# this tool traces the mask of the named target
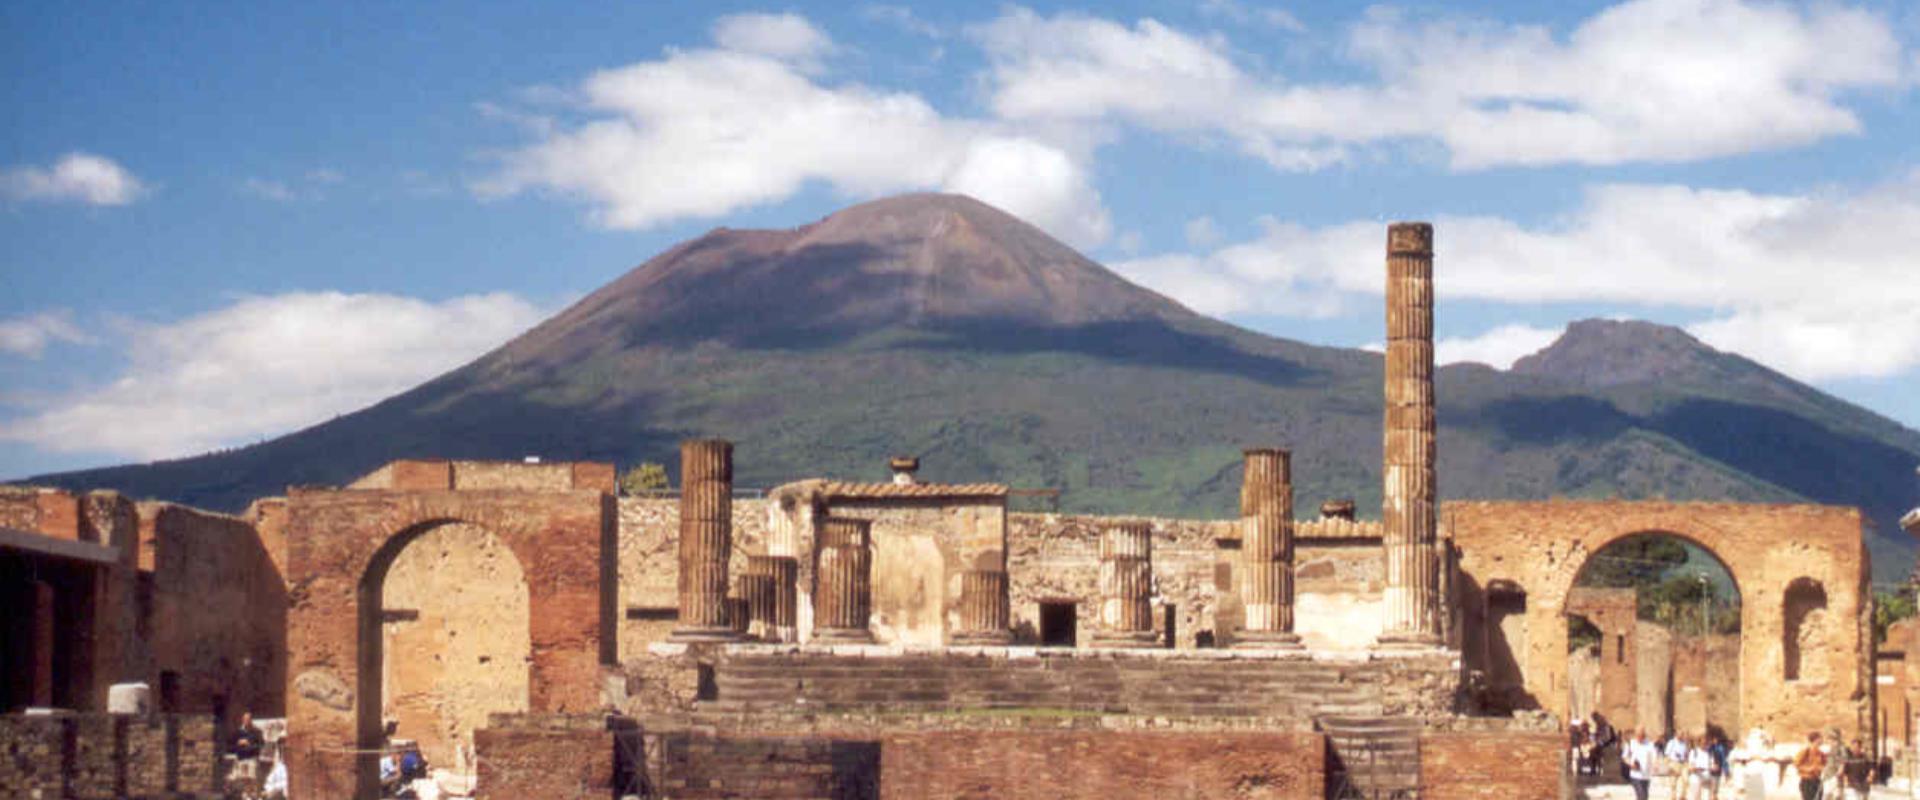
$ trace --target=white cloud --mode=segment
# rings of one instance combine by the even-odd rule
[[[1183,229],[1185,238],[1188,244],[1195,247],[1209,247],[1219,242],[1221,234],[1215,221],[1210,216],[1200,216],[1188,221]]]
[[[370,404],[477,357],[539,321],[544,312],[518,297],[502,293],[464,296],[436,303],[391,295],[324,293],[249,297],[208,313],[165,324],[132,324],[126,336],[127,368],[111,382],[58,399],[36,413],[0,422],[0,439],[24,441],[51,452],[102,452],[147,459],[181,456],[290,431]]]
[[[1559,337],[1561,330],[1541,328],[1520,324],[1510,324],[1497,327],[1476,336],[1438,339],[1435,343],[1435,357],[1437,364],[1447,364],[1471,362],[1485,364],[1502,370],[1509,369],[1516,360],[1541,350]]]
[[[888,23],[908,33],[935,40],[944,39],[947,33],[940,27],[918,16],[910,7],[887,4],[869,4],[862,7],[862,16],[870,20]]]
[[[71,312],[59,310],[27,315],[0,320],[0,352],[34,358],[40,357],[47,346],[56,342],[85,343],[92,341],[92,337],[79,328],[73,321]]]
[[[776,14],[744,13],[721,17],[713,26],[713,38],[716,45],[725,50],[764,56],[802,66],[810,70],[817,69],[819,61],[835,49],[831,39],[803,17],[792,13]]]
[[[484,197],[545,190],[590,203],[597,223],[615,229],[644,228],[679,219],[712,217],[790,197],[809,182],[822,182],[855,198],[931,188],[966,192],[1016,213],[1079,247],[1099,244],[1111,233],[1106,212],[1092,183],[1083,148],[1063,146],[986,121],[947,118],[914,93],[881,91],[857,84],[826,85],[793,64],[758,52],[721,48],[671,52],[663,59],[593,73],[577,89],[585,119],[555,122],[546,130],[531,128],[535,142],[504,155],[498,172],[473,186]]]
[[[1912,279],[1911,254],[1920,251],[1920,171],[1861,192],[1776,195],[1664,185],[1615,184],[1590,187],[1584,205],[1553,224],[1529,227],[1491,216],[1444,216],[1436,219],[1436,295],[1440,301],[1468,300],[1535,305],[1542,303],[1596,303],[1627,308],[1693,311],[1709,318],[1691,330],[1716,348],[1745,354],[1802,379],[1890,376],[1920,365],[1920,280]],[[1204,313],[1260,313],[1316,318],[1334,315],[1383,290],[1384,225],[1370,220],[1313,228],[1267,221],[1260,237],[1200,254],[1164,254],[1114,263],[1115,269]],[[1498,337],[1520,348],[1526,333],[1515,329]]]
[[[249,177],[241,183],[240,190],[246,194],[277,202],[292,202],[295,198],[294,190],[284,182],[254,177]]]
[[[1841,100],[1856,89],[1906,89],[1903,48],[1885,20],[1869,12],[1824,3],[1808,8],[1739,0],[1631,0],[1589,17],[1563,36],[1541,27],[1456,19],[1416,19],[1376,7],[1348,32],[1347,54],[1375,79],[1343,83],[1301,83],[1243,68],[1225,38],[1196,36],[1147,18],[1132,25],[1070,13],[1047,18],[1017,7],[974,33],[988,55],[992,107],[1008,120],[1124,123],[1161,131],[1220,136],[1277,169],[1297,171],[1320,169],[1350,159],[1353,147],[1438,141],[1458,170],[1513,165],[1691,160],[1796,146],[1860,130],[1860,120]]]
[[[77,202],[97,206],[118,206],[130,204],[147,192],[147,187],[128,170],[108,157],[77,151],[62,156],[52,167],[20,166],[0,172],[0,194],[18,200],[58,202]]]

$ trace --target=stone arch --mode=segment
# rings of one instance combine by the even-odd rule
[[[1782,678],[1787,681],[1823,681],[1827,679],[1826,656],[1829,623],[1827,610],[1828,600],[1825,588],[1819,581],[1801,576],[1788,584],[1782,598]]]
[[[478,526],[497,538],[521,568],[527,589],[529,652],[526,708],[531,712],[576,713],[600,707],[602,664],[612,662],[617,513],[611,496],[597,491],[293,490],[288,512],[289,656],[289,776],[297,796],[377,798],[377,758],[370,752],[382,739],[380,684],[383,661],[379,612],[385,579],[405,547],[430,531],[450,523]]]
[[[1862,517],[1856,509],[1818,506],[1648,501],[1461,501],[1447,505],[1445,519],[1462,554],[1460,568],[1469,584],[1509,580],[1525,588],[1529,597],[1528,619],[1527,692],[1545,710],[1565,719],[1569,686],[1565,666],[1567,627],[1562,614],[1572,587],[1590,557],[1616,541],[1644,533],[1661,533],[1689,541],[1719,559],[1742,596],[1738,656],[1740,725],[1764,728],[1775,734],[1829,727],[1861,731],[1871,702],[1870,604]],[[1784,593],[1790,580],[1804,576],[1820,581],[1828,593],[1830,682],[1783,681]]]

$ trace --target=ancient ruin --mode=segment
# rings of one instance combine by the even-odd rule
[[[222,769],[211,751],[243,711],[286,720],[278,746],[297,798],[378,797],[381,756],[404,737],[484,797],[1327,797],[1350,791],[1402,791],[1421,798],[1567,796],[1567,719],[1597,710],[1625,724],[1762,728],[1784,742],[1813,727],[1908,743],[1919,627],[1901,627],[1876,672],[1862,517],[1855,509],[1797,505],[1600,501],[1505,502],[1438,497],[1433,366],[1434,229],[1404,222],[1388,228],[1383,498],[1379,521],[1356,519],[1352,501],[1328,500],[1314,519],[1296,518],[1295,467],[1285,442],[1243,442],[1240,503],[1207,520],[1013,512],[1008,485],[923,483],[916,458],[893,458],[884,482],[812,477],[746,496],[733,485],[734,444],[713,438],[682,443],[678,496],[621,496],[610,464],[399,460],[344,488],[294,487],[234,518],[96,493],[17,489],[0,493],[0,588],[7,600],[5,707],[64,709],[0,717],[0,796],[45,791],[80,797],[216,791]],[[1644,651],[1678,663],[1714,659],[1645,637],[1631,595],[1578,587],[1580,571],[1608,543],[1649,533],[1692,541],[1725,564],[1743,599],[1735,688],[1728,697],[1674,700],[1637,676]],[[1567,615],[1587,618],[1602,635],[1591,664],[1569,656]],[[151,708],[107,715],[110,686],[152,686]]]

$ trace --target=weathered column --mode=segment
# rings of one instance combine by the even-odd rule
[[[1383,533],[1385,557],[1385,619],[1380,644],[1390,646],[1439,646],[1435,556],[1436,500],[1435,473],[1435,423],[1433,381],[1433,229],[1426,223],[1395,223],[1389,227],[1386,292],[1387,334],[1383,479]]]
[[[745,624],[744,634],[749,640],[762,641],[778,641],[771,634],[775,600],[773,575],[754,573],[750,567],[748,572],[740,577],[740,595],[745,605],[743,617]],[[736,621],[735,626],[738,630],[742,626]]]
[[[1159,634],[1154,629],[1151,605],[1152,585],[1151,558],[1151,526],[1146,521],[1126,521],[1113,524],[1102,532],[1100,557],[1100,626],[1093,638],[1094,645],[1105,647],[1150,647],[1158,644]]]
[[[1257,448],[1244,451],[1245,462],[1241,501],[1241,597],[1244,610],[1244,626],[1236,638],[1238,646],[1261,648],[1300,648],[1300,638],[1293,630],[1293,561],[1294,520],[1289,451],[1277,448]]]
[[[873,640],[869,627],[871,604],[871,581],[870,520],[829,517],[821,521],[818,534],[819,550],[813,641],[825,643],[865,643]]]
[[[729,625],[737,639],[748,639],[751,626],[751,601],[746,595],[746,587],[743,577],[740,593],[727,598],[728,617]]]
[[[679,624],[669,639],[677,641],[727,641],[737,638],[728,616],[728,567],[731,551],[732,444],[723,440],[688,440],[681,443],[682,471],[678,557]]]
[[[750,556],[747,565],[747,576],[764,578],[767,594],[764,607],[756,606],[753,610],[757,636],[765,642],[792,642],[796,640],[797,626],[796,612],[797,570],[796,559],[784,556]],[[749,595],[750,603],[754,596]]]
[[[960,631],[951,639],[955,645],[1005,645],[1011,642],[1008,575],[1004,570],[970,570],[962,573],[962,587],[960,599]]]

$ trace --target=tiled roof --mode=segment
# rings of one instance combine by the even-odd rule
[[[830,502],[835,499],[922,499],[972,497],[1005,497],[1008,492],[1008,486],[994,483],[953,484],[916,483],[912,484],[878,483],[861,483],[829,481],[822,488],[822,492]]]

